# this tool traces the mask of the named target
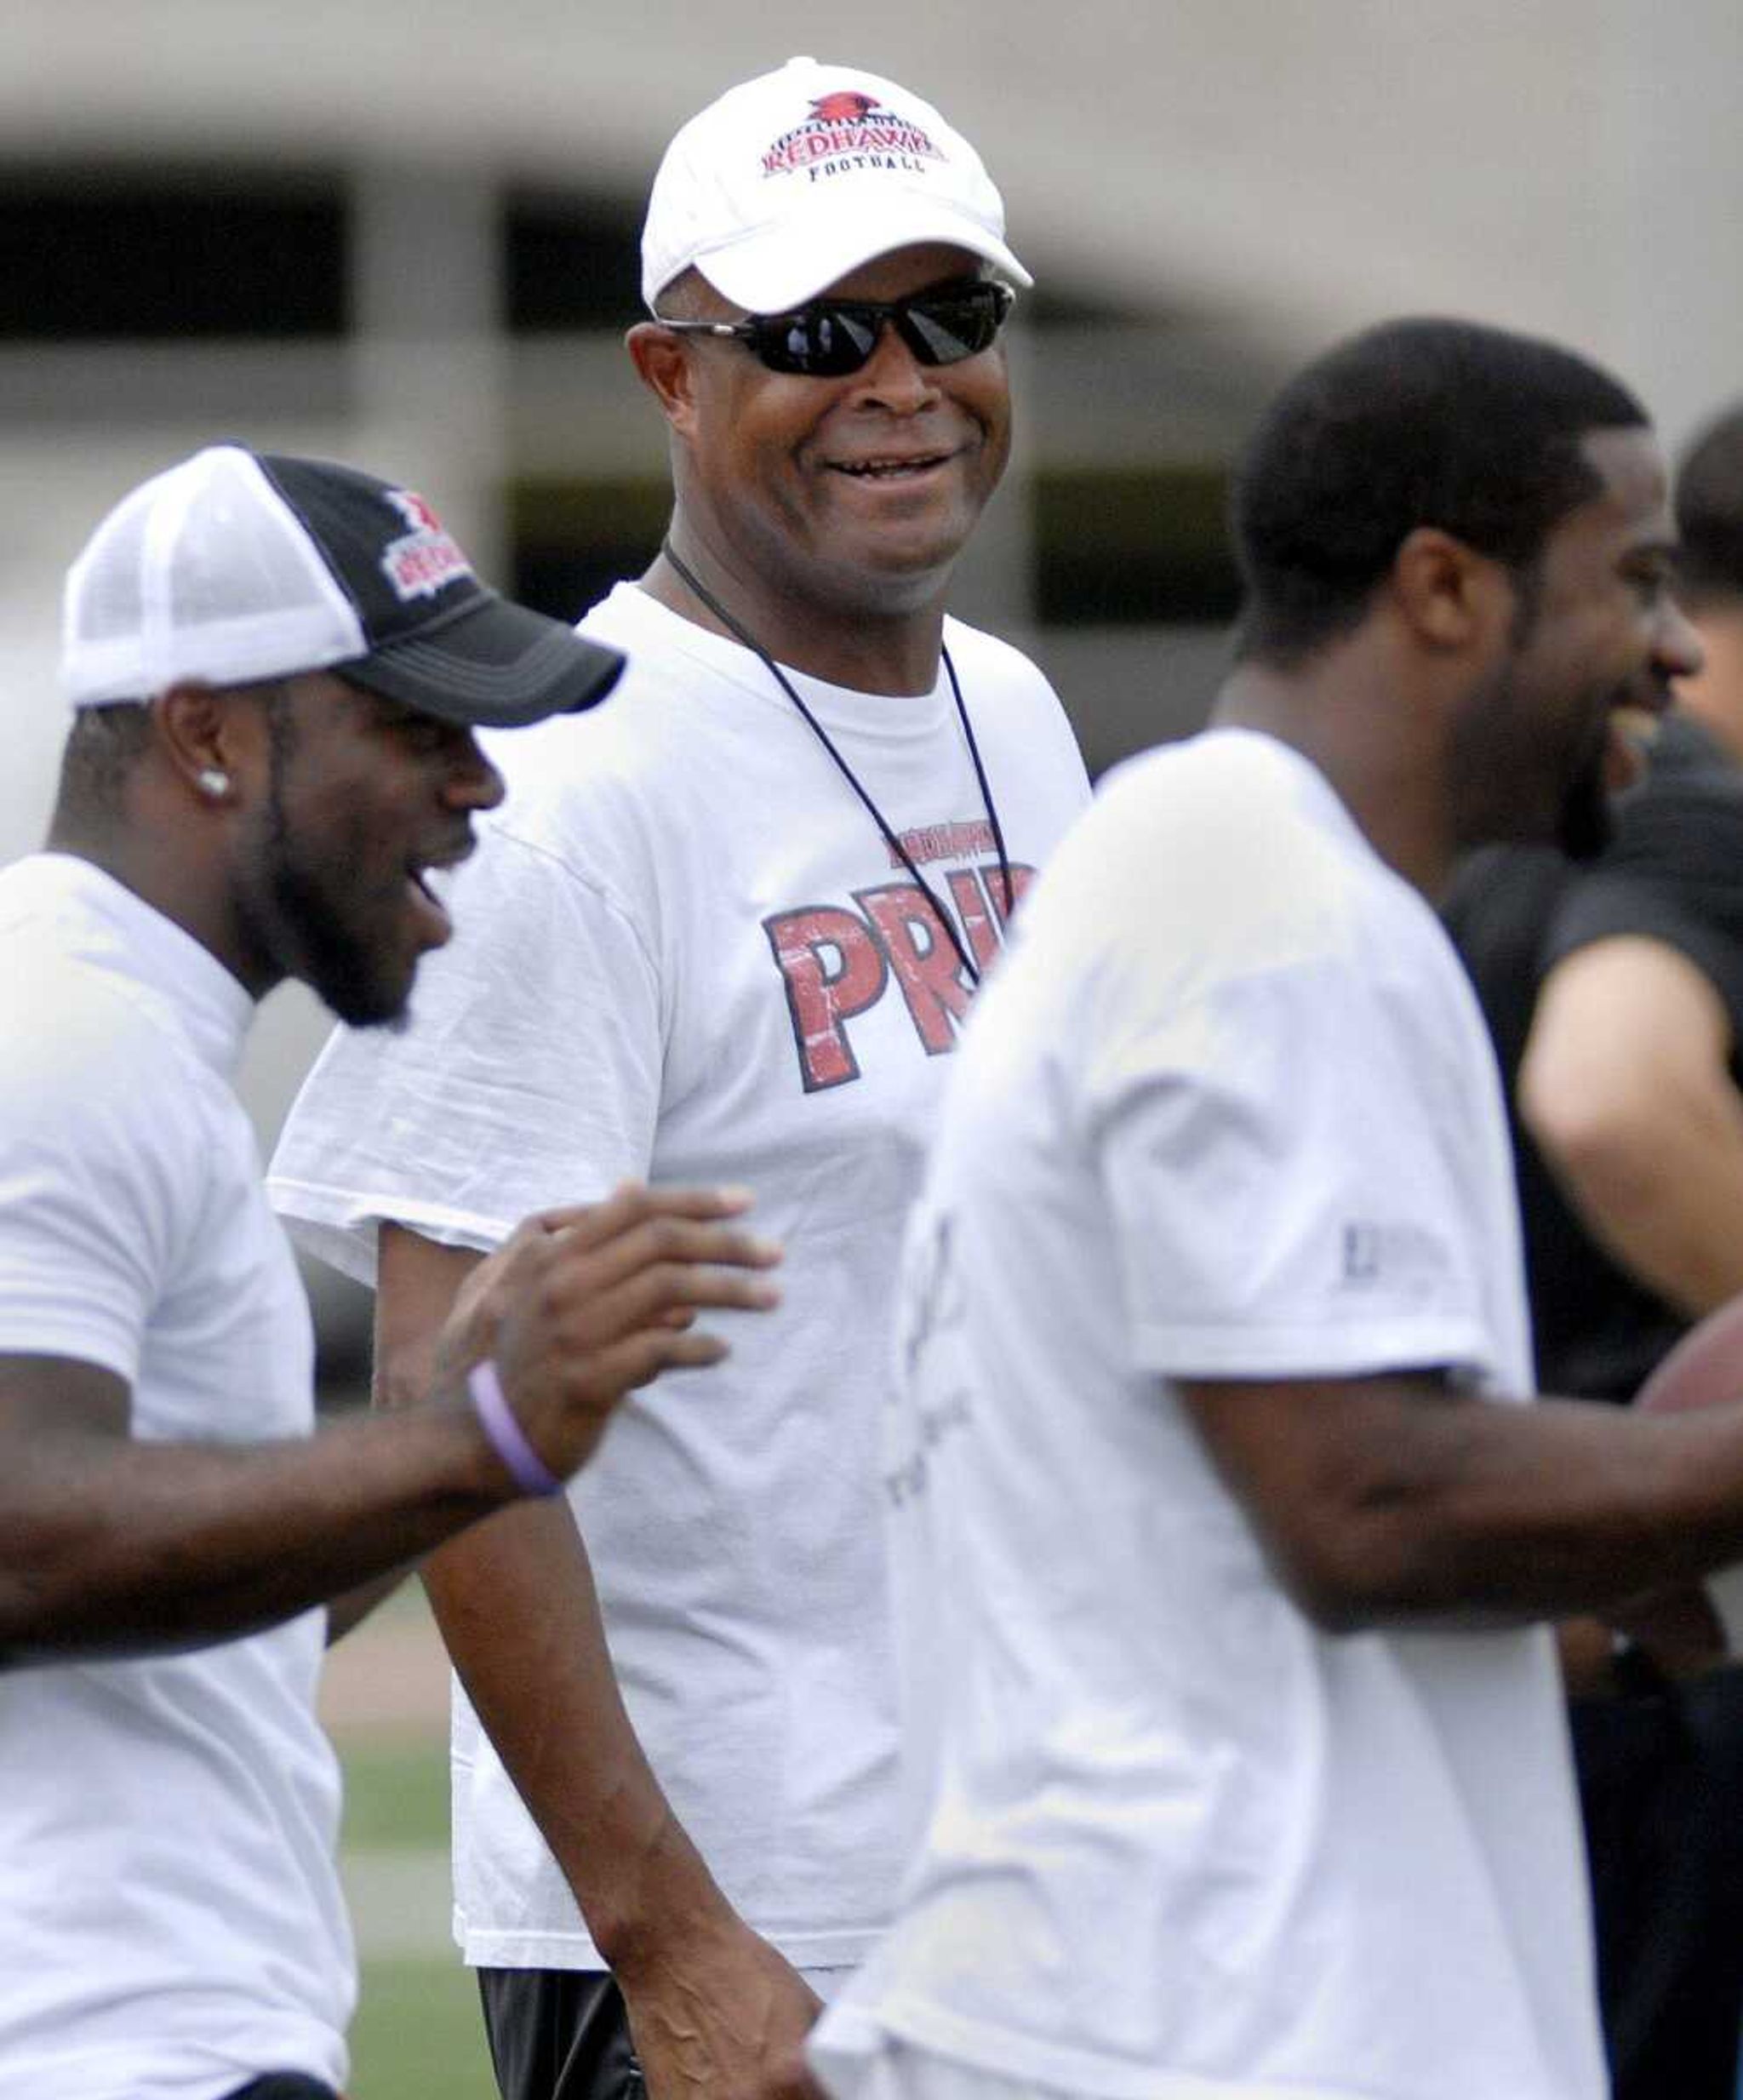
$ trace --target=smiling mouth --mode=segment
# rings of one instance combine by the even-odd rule
[[[911,457],[875,459],[856,461],[829,461],[830,470],[860,480],[891,481],[917,477],[946,464],[952,455],[946,452]]]
[[[414,860],[406,865],[407,883],[416,913],[438,945],[451,936],[452,918],[446,907],[430,887],[427,878],[432,872],[451,870],[471,855],[474,843],[469,837],[464,843],[443,853]]]
[[[1636,784],[1644,773],[1649,752],[1663,725],[1664,708],[1630,702],[1612,707],[1608,713],[1604,754],[1604,777],[1606,790],[1613,796]]]
[[[451,936],[454,926],[449,913],[427,885],[424,873],[415,867],[409,869],[406,887],[414,917],[420,930],[425,947],[443,945]]]

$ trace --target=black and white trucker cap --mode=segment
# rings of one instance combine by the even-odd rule
[[[511,728],[593,705],[609,692],[623,668],[623,656],[484,587],[430,504],[418,493],[345,466],[223,444],[208,448],[137,487],[106,516],[67,574],[63,602],[61,683],[73,708],[148,700],[182,682],[233,686],[329,669],[426,714],[466,725]]]

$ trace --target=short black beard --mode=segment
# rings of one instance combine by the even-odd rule
[[[1595,798],[1587,793],[1570,797],[1564,805],[1556,841],[1560,850],[1568,859],[1585,862],[1598,858],[1614,837],[1614,822],[1608,795],[1600,789]]]
[[[403,1026],[408,1016],[408,998],[403,989],[384,982],[362,945],[334,912],[322,886],[296,861],[280,825],[269,833],[269,895],[275,917],[292,937],[296,962],[291,973],[308,986],[341,1022],[358,1027]]]
[[[1597,859],[1610,842],[1615,830],[1613,804],[1604,781],[1604,754],[1609,732],[1609,712],[1607,708],[1597,722],[1593,747],[1585,765],[1576,775],[1563,801],[1555,842],[1564,856],[1579,862]]]
[[[1604,783],[1604,751],[1609,732],[1608,712],[1598,720],[1586,764],[1571,781],[1561,805],[1553,841],[1562,855],[1578,862],[1597,858],[1611,840],[1614,827],[1609,796]],[[1532,638],[1542,605],[1544,546],[1509,570],[1516,598],[1509,645],[1515,657],[1523,655]]]
[[[404,1027],[408,1019],[409,987],[386,981],[367,947],[332,901],[332,880],[310,867],[297,847],[283,805],[282,778],[299,740],[285,694],[281,688],[269,694],[266,707],[271,766],[258,861],[261,880],[238,912],[251,944],[276,964],[279,973],[306,983],[340,1021],[353,1027]]]

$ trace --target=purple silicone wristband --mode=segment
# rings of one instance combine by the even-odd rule
[[[524,1495],[547,1496],[561,1491],[564,1483],[546,1467],[523,1433],[503,1393],[494,1363],[487,1359],[472,1367],[466,1382],[472,1406],[491,1445]]]

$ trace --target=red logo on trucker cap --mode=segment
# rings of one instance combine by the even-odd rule
[[[924,129],[861,90],[835,90],[810,100],[809,116],[794,129],[779,138],[762,157],[764,176],[804,172],[812,180],[857,169],[903,169],[918,173],[923,162],[941,160],[943,156]]]
[[[472,578],[471,564],[431,505],[420,495],[408,489],[384,490],[385,500],[395,508],[411,530],[389,542],[382,552],[380,568],[403,603],[419,597],[432,597],[452,582]]]

